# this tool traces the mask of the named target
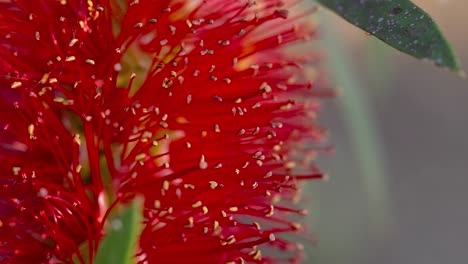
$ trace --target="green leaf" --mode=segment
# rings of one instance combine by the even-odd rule
[[[323,5],[349,21],[349,22],[382,40],[389,45],[401,51],[417,58],[430,60],[439,66],[449,68],[451,71],[460,72],[460,65],[453,50],[430,15],[408,0],[316,0]]]
[[[99,249],[94,263],[99,264],[131,264],[135,263],[134,257],[136,253],[138,238],[141,231],[142,224],[142,203],[141,199],[136,199],[131,206],[125,209],[121,216],[118,218],[111,220],[110,229],[102,241],[101,241]]]

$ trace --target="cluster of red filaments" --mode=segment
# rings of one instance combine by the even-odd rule
[[[105,0],[12,0],[0,2],[0,173],[0,263],[87,263],[93,261],[111,209],[130,202],[136,195],[144,198],[144,228],[140,237],[136,260],[140,263],[264,263],[280,261],[294,262],[300,259],[302,247],[286,234],[301,232],[303,227],[294,220],[307,211],[296,208],[302,181],[324,177],[310,163],[316,152],[310,149],[323,139],[323,132],[315,123],[315,115],[319,107],[315,98],[327,94],[303,73],[317,60],[315,54],[292,57],[283,48],[293,43],[304,42],[315,34],[303,20],[308,13],[297,13],[298,2],[285,0],[232,1],[136,0],[129,1]]]

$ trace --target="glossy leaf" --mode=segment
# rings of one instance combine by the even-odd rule
[[[101,243],[94,263],[99,264],[132,264],[137,262],[134,259],[137,248],[138,238],[141,231],[142,211],[142,203],[140,199],[136,199],[132,205],[125,209],[121,216],[119,218],[111,220],[110,229]]]
[[[344,18],[356,26],[360,28],[382,40],[391,46],[401,51],[417,58],[430,60],[439,66],[446,67],[453,71],[460,71],[460,65],[450,45],[444,37],[439,28],[432,18],[424,11],[408,0],[316,0],[320,3]]]

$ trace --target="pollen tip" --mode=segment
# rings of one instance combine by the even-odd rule
[[[203,169],[207,169],[208,168],[208,164],[205,160],[205,159],[204,155],[201,155],[200,163],[199,164],[199,168],[205,170]]]

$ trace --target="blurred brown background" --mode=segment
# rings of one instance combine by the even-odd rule
[[[332,23],[339,36],[334,36],[343,48],[343,60],[347,60],[360,91],[366,96],[361,98],[374,129],[373,133],[380,149],[383,173],[364,177],[357,145],[349,128],[351,123],[361,120],[347,120],[343,110],[341,98],[328,101],[324,104],[320,122],[330,129],[330,139],[336,150],[332,156],[323,156],[319,159],[320,167],[332,177],[328,182],[314,182],[311,187],[313,194],[310,213],[310,223],[320,240],[316,246],[307,249],[309,257],[304,263],[334,264],[353,263],[418,263],[430,264],[453,263],[468,264],[468,80],[395,51],[343,21],[328,11],[321,10],[325,23]],[[433,16],[457,51],[465,71],[468,71],[468,0],[419,0],[415,2]],[[337,86],[344,96],[355,91],[338,80]],[[368,181],[370,177],[376,177],[377,183]]]

